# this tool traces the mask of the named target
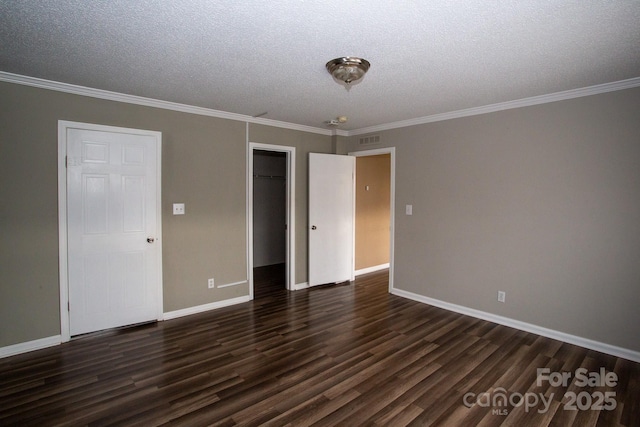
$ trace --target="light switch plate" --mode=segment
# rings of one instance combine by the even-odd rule
[[[506,292],[504,291],[498,291],[497,298],[498,302],[504,303],[506,299]]]
[[[174,203],[173,206],[173,215],[184,215],[185,213],[185,204],[183,203]]]
[[[412,205],[406,205],[406,210],[405,208],[406,215],[412,215]]]

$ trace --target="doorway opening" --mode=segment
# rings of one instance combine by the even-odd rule
[[[348,153],[356,157],[355,202],[354,276],[357,276],[389,269],[389,290],[393,290],[394,222],[395,175],[395,149],[394,147]]]
[[[286,153],[282,152],[261,150],[254,150],[253,155],[253,258],[254,292],[259,293],[267,292],[272,289],[282,289],[286,287]]]
[[[251,294],[252,298],[268,295],[270,292],[285,289],[294,289],[295,280],[294,275],[294,172],[295,148],[254,143],[250,143],[249,158],[249,236],[249,260],[248,264]]]

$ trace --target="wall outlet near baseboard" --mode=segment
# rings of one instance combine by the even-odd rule
[[[506,298],[506,292],[504,291],[498,291],[497,296],[498,303],[499,302],[504,303]]]
[[[210,278],[209,280],[208,278],[208,288],[211,289],[215,287],[215,283],[214,278]]]
[[[183,203],[174,203],[173,206],[173,215],[184,215],[185,213],[185,204]]]

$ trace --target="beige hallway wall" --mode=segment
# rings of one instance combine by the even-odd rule
[[[356,158],[356,221],[355,244],[355,271],[389,263],[390,228],[390,184],[391,158],[390,154],[369,156],[361,156]]]

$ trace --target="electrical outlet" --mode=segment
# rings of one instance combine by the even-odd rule
[[[506,292],[502,291],[498,291],[497,298],[498,302],[504,303],[506,298]]]
[[[210,278],[209,280],[208,278],[208,288],[211,289],[215,287],[215,285],[214,278]]]
[[[174,203],[173,206],[173,215],[184,215],[185,213],[185,204],[183,203]]]

